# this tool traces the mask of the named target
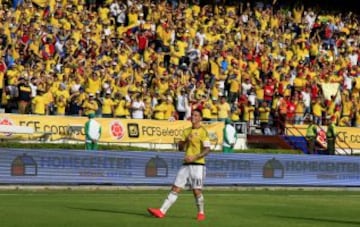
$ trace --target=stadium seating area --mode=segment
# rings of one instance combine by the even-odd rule
[[[252,124],[273,124],[278,121],[299,124],[312,120],[321,125],[332,119],[340,126],[360,127],[360,40],[359,15],[351,12],[345,14],[325,12],[299,5],[289,8],[276,5],[252,4],[239,4],[235,6],[215,6],[163,1],[155,2],[144,0],[108,0],[97,6],[93,1],[73,0],[25,0],[16,5],[0,4],[0,55],[0,98],[2,106],[7,113],[50,115],[85,115],[92,113],[105,117],[158,119],[187,119],[194,107],[202,109],[205,120],[222,120],[229,117],[234,121],[243,121]]]

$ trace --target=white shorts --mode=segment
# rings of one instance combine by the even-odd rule
[[[179,170],[176,177],[174,184],[174,185],[178,187],[183,188],[187,185],[192,189],[202,189],[204,184],[206,167],[203,165],[183,165]]]

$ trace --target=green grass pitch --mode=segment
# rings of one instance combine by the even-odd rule
[[[360,191],[350,190],[302,190],[298,189],[286,190],[258,190],[249,189],[245,190],[204,190],[205,206],[207,219],[202,222],[196,222],[196,206],[191,192],[187,191],[182,192],[174,206],[169,211],[164,219],[157,219],[150,216],[146,211],[147,207],[159,207],[169,191],[163,190],[128,190],[106,191],[98,190],[94,191],[74,190],[55,191],[51,190],[39,191],[0,191],[0,227],[121,227],[125,226],[136,227],[161,227],[166,226],[177,227],[204,226],[225,227],[229,226],[270,227],[325,226],[360,226]]]

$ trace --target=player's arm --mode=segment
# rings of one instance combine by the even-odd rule
[[[184,151],[185,149],[188,145],[191,139],[191,134],[186,137],[181,139],[183,140],[179,141],[178,146],[178,147],[180,151]]]
[[[204,147],[202,152],[196,155],[196,159],[194,160],[200,159],[206,156],[210,153],[210,147]]]
[[[191,156],[186,156],[184,160],[187,163],[191,163],[195,161],[204,157],[209,154],[210,150],[210,146],[206,146],[208,147],[203,147],[202,153],[201,151],[199,154]]]
[[[206,131],[206,135],[205,138],[200,142],[202,142],[202,146],[203,148],[201,152],[195,156],[195,160],[200,159],[206,156],[210,153],[210,149],[211,143],[207,132]]]
[[[191,142],[192,138],[191,130],[187,129],[185,129],[182,134],[180,139],[181,139],[178,143],[178,147],[179,151],[185,151],[187,147],[188,147]]]

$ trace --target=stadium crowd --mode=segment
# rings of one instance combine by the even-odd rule
[[[310,119],[320,125],[331,119],[339,126],[349,126],[360,127],[360,43],[358,15],[354,13],[325,12],[314,8],[305,8],[301,5],[291,8],[279,7],[275,0],[273,5],[247,3],[236,5],[201,6],[195,2],[132,0],[125,1],[109,0],[98,6],[95,1],[73,0],[26,0],[14,8],[6,4],[0,4],[0,55],[0,93],[2,105],[8,113],[79,116],[94,113],[99,116],[106,117],[150,119],[187,119],[194,108],[201,108],[205,120],[214,121],[229,118],[236,122],[240,121],[260,125],[280,123],[306,124]]]

